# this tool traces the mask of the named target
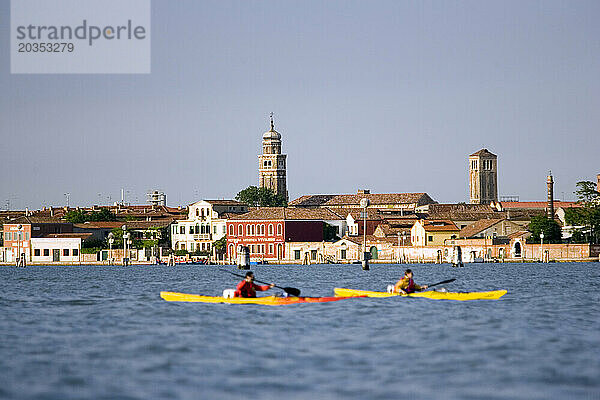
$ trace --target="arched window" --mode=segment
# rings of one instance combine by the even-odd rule
[[[271,237],[273,234],[273,225],[271,224],[270,223],[268,229],[268,233]]]
[[[229,234],[230,236],[234,236],[234,227],[235,226],[231,225],[229,227]]]
[[[282,226],[283,225],[279,224],[277,226],[277,235],[281,235],[282,233]]]
[[[240,224],[238,226],[238,236],[243,236],[243,226],[244,225]]]

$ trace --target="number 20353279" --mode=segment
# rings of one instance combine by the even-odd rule
[[[74,44],[67,42],[45,43],[41,43],[35,42],[31,43],[27,42],[19,42],[17,48],[18,52],[51,53],[73,52],[75,48]]]

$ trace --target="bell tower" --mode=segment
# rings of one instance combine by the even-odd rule
[[[488,204],[498,201],[497,168],[497,156],[486,149],[483,149],[469,156],[469,177],[470,199],[470,204]]]
[[[259,187],[266,187],[272,189],[276,194],[283,195],[286,201],[288,201],[288,195],[286,177],[286,161],[287,155],[281,153],[282,142],[281,141],[281,136],[274,128],[273,114],[271,112],[270,119],[270,129],[263,134],[262,147],[263,153],[259,156]]]

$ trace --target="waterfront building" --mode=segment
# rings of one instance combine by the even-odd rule
[[[239,216],[235,216],[227,220],[227,256],[231,263],[236,260],[239,246],[247,246],[250,250],[250,260],[255,261],[267,261],[274,262],[292,259],[289,251],[301,250],[291,248],[285,244],[292,242],[322,242],[328,239],[327,235],[344,231],[344,218],[338,214],[328,209],[319,209],[311,210],[281,207],[261,207]]]
[[[341,209],[361,209],[360,202],[363,198],[368,199],[370,203],[368,209],[378,209],[382,215],[393,216],[400,216],[414,214],[418,207],[436,203],[427,193],[396,193],[372,194],[369,189],[360,190],[355,194],[306,195],[294,200],[289,203],[289,207],[306,208],[328,208],[334,211]]]
[[[21,216],[3,224],[4,245],[2,249],[2,258],[3,262],[15,262],[19,257],[24,255],[26,261],[32,261],[32,246],[31,239],[44,237],[51,234],[73,233],[73,227],[71,223],[60,222],[56,218],[52,218],[32,216]]]
[[[497,156],[486,149],[483,149],[474,153],[469,156],[469,178],[470,200],[470,204],[489,204],[498,201],[497,168]]]
[[[81,250],[83,242],[89,238],[92,234],[78,233],[64,233],[60,234],[50,234],[43,237],[31,238],[31,256],[28,261],[35,263],[42,263],[46,264],[57,263],[77,263],[81,262]]]
[[[202,200],[191,204],[188,208],[188,215],[187,219],[174,221],[171,227],[171,246],[173,250],[186,250],[191,253],[196,252],[210,252],[212,249],[212,243],[226,235],[226,220],[232,216],[242,214],[248,212],[248,206],[241,202],[234,200]]]
[[[451,220],[417,220],[411,229],[411,242],[412,246],[443,246],[446,240],[458,238],[460,230],[458,228]]]
[[[284,196],[286,203],[289,199],[287,187],[286,168],[286,161],[287,155],[281,153],[282,147],[281,134],[274,130],[274,126],[273,117],[271,113],[270,129],[263,134],[262,147],[262,154],[258,156],[259,160],[259,187],[263,187],[271,189],[275,194]]]
[[[522,232],[523,227],[516,223],[503,218],[499,218],[495,219],[482,219],[460,230],[459,237],[462,238],[499,238],[501,237],[506,238],[510,235],[517,232]]]

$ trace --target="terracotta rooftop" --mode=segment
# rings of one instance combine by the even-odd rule
[[[337,195],[305,195],[288,203],[289,206],[304,207],[317,207],[322,205]]]
[[[547,201],[531,201],[529,202],[500,202],[504,210],[505,209],[547,209]],[[557,209],[560,207],[565,208],[576,207],[580,207],[581,205],[575,202],[566,202],[554,200],[554,208]]]
[[[459,231],[458,227],[450,220],[424,220],[424,227],[425,231]]]
[[[203,200],[213,205],[236,206],[245,206],[246,204],[242,202],[235,200],[227,199],[224,199],[220,200]]]
[[[470,238],[483,231],[504,220],[503,218],[499,219],[482,219],[462,229],[459,234],[460,238]]]
[[[410,204],[419,205],[434,203],[433,199],[425,193],[397,193],[383,194],[360,193],[356,194],[319,195],[306,195],[292,201],[288,205],[298,207],[309,207],[330,206],[334,207],[347,206],[359,207],[361,199],[365,198],[369,199],[371,206]]]
[[[51,217],[49,216],[44,216],[33,215],[29,216],[22,216],[11,220],[5,221],[5,224],[31,224],[50,223],[54,224],[59,223],[69,223],[56,216]]]

